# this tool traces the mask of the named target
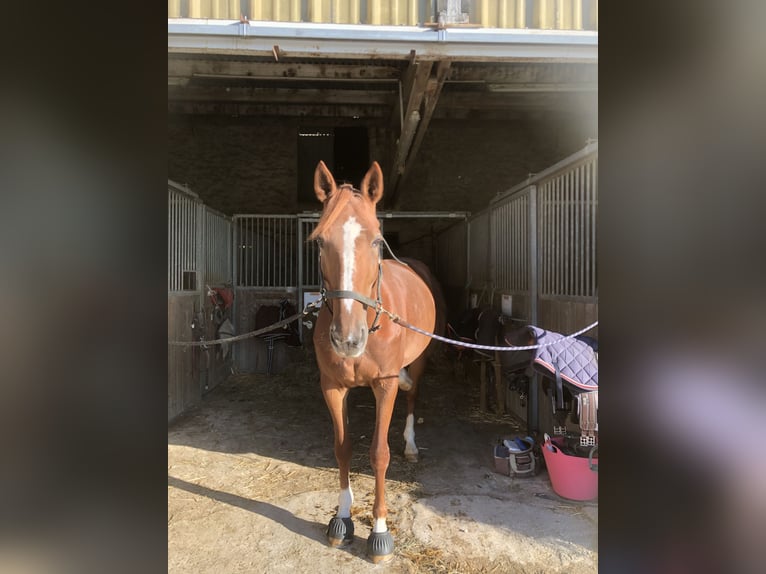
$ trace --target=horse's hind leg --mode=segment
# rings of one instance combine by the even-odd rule
[[[414,429],[415,421],[414,412],[418,386],[417,384],[425,370],[427,359],[426,355],[422,355],[407,368],[411,384],[410,389],[406,392],[407,402],[407,415],[403,437],[405,441],[405,448],[404,453],[405,457],[408,462],[418,462],[418,450],[415,441],[415,433]]]
[[[347,412],[346,403],[348,388],[327,388],[323,387],[323,394],[332,418],[334,430],[334,451],[339,470],[340,490],[337,515],[331,519],[326,532],[329,544],[336,547],[350,543],[354,537],[354,528],[350,513],[353,500],[353,495],[350,485],[349,477],[352,448],[351,440],[347,430]]]

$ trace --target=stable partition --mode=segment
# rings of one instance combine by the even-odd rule
[[[591,143],[581,150],[508,190],[497,195],[486,209],[470,218],[466,224],[468,262],[444,257],[440,275],[451,277],[453,282],[464,270],[466,290],[463,298],[472,307],[490,305],[522,324],[531,324],[563,334],[570,334],[598,320],[598,280],[596,263],[598,196],[598,143]],[[508,395],[504,407],[525,419],[531,417],[532,426],[550,430],[552,423],[551,406],[546,398],[538,402],[533,398],[536,383],[530,391],[530,408],[520,403],[517,393]],[[456,231],[450,230],[438,236],[439,250],[450,250]],[[598,327],[585,334],[598,339]]]
[[[465,299],[475,305],[488,304],[500,307],[503,294],[512,297],[512,316],[552,330],[566,332],[578,329],[596,320],[598,300],[596,257],[598,190],[597,181],[598,145],[593,142],[578,152],[505,192],[499,193],[486,209],[468,219],[464,229],[452,228],[438,235],[439,252],[458,254],[440,259],[440,277],[449,277],[450,284],[465,284]],[[460,250],[455,248],[455,239],[459,233],[466,237],[468,260],[460,256]]]
[[[194,192],[184,186],[168,180],[168,340],[188,342],[216,338],[217,328],[211,302],[207,294],[208,287],[224,287],[231,280],[231,220],[224,215],[206,206]],[[200,401],[203,394],[221,382],[229,372],[230,361],[225,360],[220,347],[194,347],[168,346],[168,421],[172,420],[192,405]]]

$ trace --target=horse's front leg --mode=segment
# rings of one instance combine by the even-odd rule
[[[335,547],[344,545],[353,541],[354,535],[354,528],[351,516],[351,506],[353,502],[353,495],[350,485],[349,477],[352,452],[352,445],[347,426],[347,413],[346,402],[348,389],[339,387],[325,388],[324,383],[321,388],[332,419],[334,430],[334,451],[339,470],[340,490],[337,515],[331,519],[326,532],[329,544]]]
[[[385,498],[385,479],[390,460],[390,451],[388,441],[388,434],[399,383],[397,377],[386,377],[374,381],[372,387],[376,400],[376,414],[375,429],[370,450],[371,465],[375,476],[375,492],[373,508],[373,528],[367,543],[367,554],[375,564],[393,558],[394,542],[386,523],[387,513]]]

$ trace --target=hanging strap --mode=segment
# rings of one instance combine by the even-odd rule
[[[560,370],[558,364],[558,358],[554,359],[555,375],[555,409],[563,409],[564,405],[563,400],[563,383]]]

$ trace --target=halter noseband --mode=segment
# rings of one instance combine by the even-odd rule
[[[378,272],[376,301],[354,291],[342,290],[327,291],[324,286],[324,281],[321,266],[321,250],[319,253],[319,272],[320,294],[321,299],[332,316],[332,311],[328,301],[332,299],[344,298],[356,300],[366,307],[374,307],[376,314],[372,324],[367,331],[372,334],[380,328],[379,321],[380,316],[383,311],[381,294],[382,276],[383,278],[382,265],[382,255],[379,250]],[[381,235],[379,239],[386,248],[394,260],[405,266],[409,267],[406,263],[400,260],[393,252],[385,238]]]
[[[327,291],[324,286],[324,281],[321,266],[321,251],[319,257],[320,293],[321,299],[332,316],[332,310],[329,304],[329,299],[353,299],[363,304],[365,310],[369,307],[373,307],[376,314],[371,326],[367,329],[369,333],[373,333],[380,328],[379,320],[382,310],[381,290],[382,278],[382,258],[379,254],[378,268],[377,289],[376,300],[372,299],[354,291],[346,290],[339,290]],[[384,244],[386,240],[381,238]]]

